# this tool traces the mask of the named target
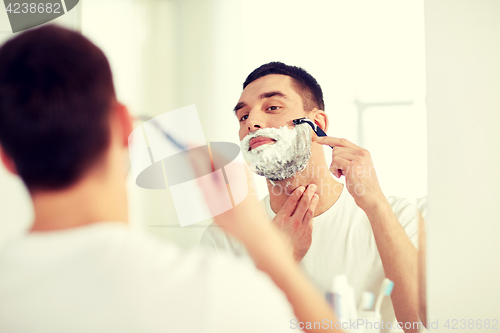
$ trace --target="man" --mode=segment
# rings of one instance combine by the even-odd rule
[[[391,298],[383,303],[382,320],[392,322],[395,314],[399,322],[418,322],[418,290],[417,271],[418,257],[417,246],[419,229],[417,208],[405,200],[384,197],[375,173],[369,152],[344,139],[323,136],[319,138],[307,124],[294,125],[292,120],[307,117],[326,133],[329,122],[325,109],[321,87],[314,78],[303,69],[278,62],[271,62],[256,69],[245,80],[242,94],[234,110],[240,125],[239,135],[244,158],[258,174],[266,177],[269,194],[264,200],[268,215],[288,238],[293,249],[293,255],[316,286],[323,292],[330,291],[335,275],[346,274],[349,283],[355,288],[359,304],[362,291],[369,291],[377,295],[384,276],[394,281],[394,288]],[[202,238],[202,245],[224,251],[229,251],[239,256],[245,256],[246,252],[243,246],[217,228],[208,228]],[[328,168],[323,150],[324,145],[332,147],[332,164]],[[345,184],[336,180],[332,175],[338,178],[345,176]]]
[[[302,323],[336,319],[327,304],[301,273],[277,231],[258,214],[254,216],[248,213],[259,209],[258,203],[250,196],[234,209],[218,217],[217,222],[243,243],[261,271],[228,257],[181,252],[173,246],[130,233],[127,227],[127,204],[125,186],[127,145],[132,126],[127,109],[116,100],[109,63],[100,49],[78,33],[53,26],[44,26],[20,34],[0,47],[0,156],[7,170],[20,176],[29,190],[35,213],[35,220],[29,233],[5,245],[0,255],[0,332],[277,332],[288,331],[296,317]],[[226,186],[217,179],[208,179],[211,190]],[[318,331],[305,325],[295,324],[309,332]],[[218,193],[206,192],[213,199]],[[267,245],[258,244],[263,238]]]

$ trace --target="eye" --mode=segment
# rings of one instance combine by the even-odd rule
[[[265,110],[272,111],[276,111],[282,107],[278,106],[272,106],[270,107],[269,107]]]
[[[248,115],[244,115],[238,120],[241,122],[247,119],[248,117]]]

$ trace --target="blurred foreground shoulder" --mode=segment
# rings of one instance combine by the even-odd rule
[[[238,257],[244,258],[249,261],[252,262],[248,254],[244,245],[239,241],[230,235],[229,235],[220,227],[216,223],[211,223],[206,229],[203,234],[200,241],[200,250],[204,251],[207,250],[213,251],[219,253],[229,253],[234,255]]]

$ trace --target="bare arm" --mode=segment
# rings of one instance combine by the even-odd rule
[[[255,195],[251,192],[244,200],[233,208],[215,217],[215,222],[227,232],[243,243],[258,268],[269,275],[276,285],[284,292],[293,308],[299,322],[321,322],[325,319],[337,322],[335,315],[322,295],[315,289],[302,272],[295,261],[289,244],[285,238],[267,218]],[[200,184],[210,207],[216,207],[221,198],[227,193],[227,188],[222,177],[204,177]],[[324,332],[326,329],[305,329],[306,332]],[[234,165],[231,167],[243,167]]]
[[[418,281],[418,251],[412,243],[397,218],[382,191],[377,178],[369,152],[347,140],[330,137],[315,138],[317,143],[333,146],[331,171],[336,177],[346,176],[346,186],[360,208],[366,213],[371,225],[386,277],[394,281],[394,288],[391,297],[398,322],[410,322],[413,328],[413,323],[418,321],[419,306]],[[407,332],[416,332],[418,328],[405,330]]]
[[[403,323],[410,322],[413,328],[413,323],[418,322],[418,251],[411,242],[386,199],[387,204],[381,203],[377,206],[366,211],[372,227],[377,246],[382,262],[386,277],[394,281],[394,288],[391,298],[398,321]],[[405,329],[405,332],[418,332],[416,325],[415,330],[411,329]]]

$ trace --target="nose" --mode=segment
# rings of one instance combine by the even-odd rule
[[[245,121],[243,126],[241,126],[239,131],[240,139],[241,140],[248,135],[258,130],[266,127],[265,114],[263,114],[257,109],[252,109],[247,116],[247,118]]]
[[[254,112],[256,111],[249,113],[246,123],[247,127],[249,133],[257,130],[263,128],[264,124],[263,125],[263,120],[258,116],[258,112]]]

